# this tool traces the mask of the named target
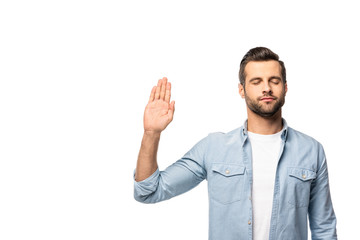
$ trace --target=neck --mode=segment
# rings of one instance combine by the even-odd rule
[[[282,119],[281,109],[276,113],[272,116],[268,118],[263,117],[258,115],[253,112],[248,108],[247,110],[248,120],[247,126],[248,128],[247,130],[254,133],[258,134],[267,135],[274,134],[282,130],[283,126]]]

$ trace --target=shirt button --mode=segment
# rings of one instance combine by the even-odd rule
[[[228,170],[226,170],[225,173],[228,174],[231,172]]]
[[[251,221],[249,219],[248,224],[249,225],[251,225]]]
[[[306,175],[304,173],[302,176],[303,179],[306,179]]]

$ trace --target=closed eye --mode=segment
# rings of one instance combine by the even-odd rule
[[[272,77],[270,80],[271,82],[277,85],[278,84],[281,82],[281,78],[277,77]]]
[[[261,82],[261,78],[254,78],[250,80],[250,83],[256,85],[257,85]]]

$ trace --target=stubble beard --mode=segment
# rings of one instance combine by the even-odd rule
[[[249,98],[245,91],[245,100],[248,107],[251,111],[260,116],[266,118],[270,118],[274,116],[281,108],[284,105],[285,101],[285,92],[284,90],[279,98],[278,98],[270,94],[266,94],[263,96],[253,99]],[[263,97],[270,97],[274,98],[275,103],[267,103],[265,102],[261,103],[261,98]]]

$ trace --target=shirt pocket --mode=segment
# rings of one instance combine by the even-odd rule
[[[288,174],[289,188],[286,194],[290,197],[288,202],[293,206],[298,208],[301,207],[307,207],[309,204],[310,195],[311,187],[311,183],[316,177],[316,172],[312,171],[312,170],[294,167],[290,167],[289,169],[288,167]]]
[[[223,204],[227,204],[235,202],[240,200],[243,194],[243,189],[245,176],[244,175],[245,171],[245,167],[242,165],[233,164],[213,163],[211,170],[211,175],[208,179],[209,183],[209,187],[210,197],[214,200]]]

